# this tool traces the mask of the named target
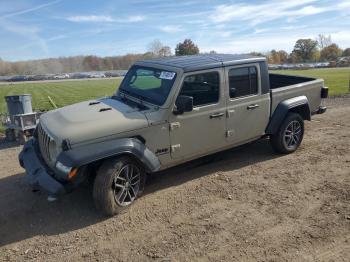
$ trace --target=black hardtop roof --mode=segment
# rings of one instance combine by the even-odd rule
[[[226,54],[209,54],[207,55],[202,55],[180,56],[168,57],[151,59],[138,61],[137,64],[149,65],[150,66],[155,64],[160,65],[181,68],[186,72],[214,68],[231,65],[245,63],[263,61],[267,60],[263,57],[261,57],[243,54],[242,55]]]

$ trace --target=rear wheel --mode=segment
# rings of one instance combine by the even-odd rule
[[[134,202],[138,196],[142,194],[144,187],[146,174],[142,166],[135,160],[127,156],[123,156],[116,158],[110,159],[103,163],[97,173],[94,183],[93,192],[93,196],[96,208],[104,214],[110,216],[120,213]]]
[[[299,114],[290,112],[287,116],[282,123],[277,133],[270,137],[272,147],[277,152],[286,154],[294,152],[298,148],[302,141],[304,132],[304,125],[303,118]]]

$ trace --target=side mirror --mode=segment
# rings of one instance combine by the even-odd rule
[[[189,96],[179,95],[175,103],[176,107],[176,108],[173,112],[178,115],[182,114],[185,112],[191,112],[193,109],[193,97]]]
[[[236,88],[232,87],[229,89],[230,95],[230,97],[235,97],[236,93]]]

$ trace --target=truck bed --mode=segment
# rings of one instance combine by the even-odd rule
[[[324,81],[321,79],[316,79],[307,77],[295,76],[284,75],[278,74],[269,74],[270,85],[271,103],[271,116],[280,102],[287,99],[294,97],[301,96],[306,96],[309,102],[310,110],[312,112],[316,112],[320,106],[321,100],[321,90],[324,85]]]

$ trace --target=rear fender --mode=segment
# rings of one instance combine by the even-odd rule
[[[289,99],[285,100],[279,103],[279,104],[276,108],[271,118],[268,126],[266,129],[265,133],[268,134],[275,134],[278,130],[283,121],[288,113],[289,112],[293,112],[297,113],[305,120],[311,120],[311,116],[309,104],[308,100],[306,96],[298,96],[300,97],[296,97]]]

